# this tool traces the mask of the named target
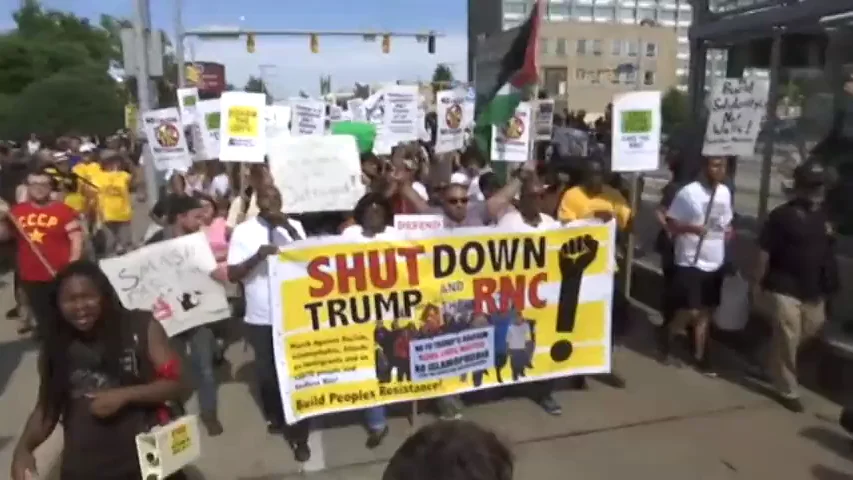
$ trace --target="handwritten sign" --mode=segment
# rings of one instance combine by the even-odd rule
[[[394,227],[398,230],[406,232],[413,232],[436,231],[444,228],[444,218],[440,215],[403,215],[394,215]]]
[[[767,79],[743,79],[731,78],[718,83],[712,90],[709,117],[702,150],[703,155],[713,156],[744,155],[753,155],[757,138],[761,127],[761,121],[766,112],[769,84]]]
[[[325,125],[326,115],[324,102],[307,99],[293,99],[291,102],[292,111],[291,134],[295,136],[306,135],[323,135],[325,132]]]
[[[219,156],[221,161],[230,161],[259,163],[263,162],[266,151],[265,111],[266,105],[266,95],[258,93],[236,92],[224,92],[220,99],[221,124]]]
[[[273,179],[282,194],[284,207],[287,213],[296,213],[330,211],[349,211],[364,194],[365,188],[361,180],[360,158],[355,138],[348,135],[305,135],[301,136],[278,136],[270,141],[270,167]]]
[[[203,233],[197,233],[149,245],[122,256],[102,260],[99,265],[109,279],[124,306],[129,309],[150,310],[163,325],[168,335],[172,336],[195,327],[227,318],[230,314],[224,286],[210,277],[210,273],[216,268],[216,261]]]

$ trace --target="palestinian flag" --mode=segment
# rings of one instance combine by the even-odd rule
[[[475,135],[482,152],[489,152],[489,141],[492,126],[502,126],[510,120],[521,101],[525,89],[536,84],[538,80],[538,67],[537,63],[540,21],[541,17],[541,0],[536,0],[529,17],[520,27],[507,52],[500,62],[500,68],[492,90],[478,103],[478,113],[475,124]]]

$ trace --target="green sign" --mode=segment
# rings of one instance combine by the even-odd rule
[[[632,111],[625,111],[621,112],[621,132],[624,134],[641,134],[650,133],[652,129],[652,118],[653,112],[650,110],[634,110]]]
[[[220,112],[212,112],[205,115],[205,122],[208,129],[212,130],[216,130],[220,128],[221,120],[221,116]]]

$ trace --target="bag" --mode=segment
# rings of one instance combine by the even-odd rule
[[[721,303],[717,309],[714,316],[714,323],[717,328],[724,331],[740,331],[745,327],[748,321],[750,313],[749,284],[739,273],[724,277],[721,290]]]

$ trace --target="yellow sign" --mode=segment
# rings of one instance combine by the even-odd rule
[[[135,104],[126,104],[124,111],[124,122],[125,128],[133,132],[137,131],[138,125],[138,110]]]
[[[489,227],[420,240],[343,244],[333,239],[319,239],[281,253],[272,272],[279,296],[273,302],[283,344],[277,353],[288,422],[323,414],[564,376],[608,372],[610,367],[610,312],[614,266],[614,225],[584,222],[537,233],[518,233]]]
[[[248,137],[258,137],[258,111],[256,108],[243,106],[233,106],[228,111],[228,130],[229,136]]]
[[[191,437],[187,425],[180,425],[171,431],[171,437],[170,446],[172,455],[177,455],[185,451],[191,447]]]

